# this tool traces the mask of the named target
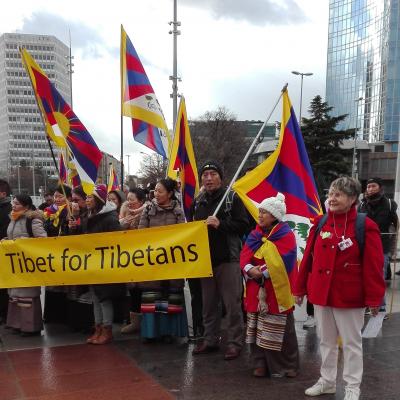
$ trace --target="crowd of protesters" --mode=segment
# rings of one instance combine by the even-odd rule
[[[358,206],[361,184],[353,178],[343,177],[332,182],[328,194],[326,215],[316,218],[308,238],[304,256],[296,274],[298,256],[295,236],[286,220],[286,197],[280,193],[262,200],[258,206],[258,222],[255,226],[239,197],[229,192],[222,207],[215,213],[224,196],[223,169],[216,161],[208,161],[200,168],[201,192],[192,204],[190,220],[205,220],[208,230],[213,277],[188,280],[191,294],[193,334],[202,338],[192,350],[195,356],[218,351],[222,345],[220,323],[222,315],[226,323],[226,337],[223,356],[226,361],[239,357],[244,343],[250,344],[254,377],[295,378],[299,372],[299,354],[293,313],[296,301],[300,306],[304,296],[314,306],[322,360],[320,377],[316,384],[304,391],[307,396],[315,396],[336,391],[336,383],[339,335],[342,343],[344,366],[345,400],[358,400],[363,369],[361,333],[366,307],[374,317],[382,308],[385,289],[383,270],[388,277],[388,259],[393,248],[383,234],[388,233],[391,225],[397,231],[396,204],[382,195],[382,182],[376,177],[369,181],[363,202]],[[113,341],[113,323],[127,320],[120,333],[139,332],[143,342],[163,341],[170,344],[176,337],[188,337],[188,324],[184,296],[184,279],[123,284],[100,284],[46,287],[43,317],[40,299],[41,287],[0,289],[0,317],[7,327],[24,336],[40,334],[44,323],[65,323],[73,329],[91,333],[86,342],[97,346]],[[18,194],[11,199],[10,187],[6,181],[0,179],[0,239],[74,235],[150,228],[185,222],[176,181],[168,178],[159,180],[149,192],[136,188],[126,193],[116,190],[108,192],[106,185],[96,185],[93,193],[86,194],[80,186],[72,189],[62,184],[44,197],[45,201],[36,211],[29,196]],[[364,244],[359,244],[357,231],[359,216],[357,208],[368,214],[363,225]]]

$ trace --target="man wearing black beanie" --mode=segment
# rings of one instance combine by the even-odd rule
[[[239,260],[239,256],[241,248],[241,239],[248,227],[248,221],[245,208],[238,196],[229,194],[230,199],[228,207],[226,200],[215,217],[213,215],[226,190],[222,186],[223,169],[216,161],[208,161],[200,169],[200,177],[204,190],[193,202],[191,212],[192,220],[205,220],[208,227],[211,260],[213,271],[213,278],[201,278],[201,285],[203,309],[204,341],[195,347],[193,355],[205,354],[218,350],[220,337],[219,326],[221,315],[221,300],[226,310],[227,336],[227,345],[224,358],[230,360],[237,358],[243,345],[243,318],[241,306],[241,297],[243,288]]]

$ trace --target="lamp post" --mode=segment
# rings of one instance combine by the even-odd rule
[[[354,143],[353,153],[352,166],[352,176],[353,178],[357,178],[357,170],[356,166],[357,154],[356,146],[357,144],[358,124],[358,116],[359,102],[363,100],[363,97],[359,97],[359,98],[355,100],[356,104],[356,115],[355,124]]]
[[[292,74],[301,76],[301,85],[300,102],[299,119],[299,126],[301,126],[302,107],[302,100],[303,84],[303,80],[304,76],[311,76],[314,74],[311,72],[304,73],[296,71],[292,71]]]
[[[128,160],[127,165],[128,163],[127,168],[128,175],[130,175],[130,156],[132,155],[128,154],[126,155],[124,156],[126,156]]]

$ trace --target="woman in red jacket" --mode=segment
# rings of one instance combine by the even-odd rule
[[[320,372],[321,376],[317,383],[305,391],[305,395],[312,396],[336,392],[336,384],[338,349],[337,340],[340,335],[343,345],[343,378],[346,384],[344,400],[358,400],[363,370],[363,359],[361,330],[363,326],[365,307],[369,307],[373,316],[377,315],[385,290],[385,286],[382,274],[383,254],[378,226],[370,219],[366,217],[363,255],[357,242],[355,229],[357,215],[356,204],[361,191],[361,185],[357,180],[349,177],[341,177],[332,182],[328,196],[329,209],[327,220],[317,235],[318,218],[311,230],[294,289],[296,303],[300,305],[305,294],[314,306],[320,343],[320,349],[322,361]]]
[[[245,306],[247,313],[247,321],[246,342],[251,344],[252,355],[254,360],[253,376],[260,377],[269,375],[273,377],[296,377],[299,365],[298,347],[293,315],[294,301],[291,290],[290,277],[291,273],[296,270],[297,252],[295,237],[288,224],[282,220],[286,212],[285,197],[279,192],[276,197],[271,197],[262,201],[259,206],[259,222],[255,229],[250,233],[242,250],[240,258],[240,264],[246,280],[246,289]]]

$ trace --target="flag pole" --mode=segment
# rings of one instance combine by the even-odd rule
[[[122,36],[123,27],[121,23],[121,29],[120,58],[120,72],[121,94],[120,99],[121,103],[120,124],[120,136],[121,134],[120,143],[120,161],[121,183],[121,190],[123,191],[124,174],[123,155],[123,93],[124,88],[123,81],[123,57],[126,57],[123,53],[124,46],[123,45],[123,34]]]
[[[286,83],[282,89],[280,95],[277,100],[273,108],[257,134],[239,167],[238,168],[226,190],[220,202],[214,212],[212,216],[216,216],[221,207],[225,201],[226,198],[233,185],[241,171],[244,165],[251,154],[260,137],[263,130],[270,119],[277,106],[280,101],[283,94],[287,89],[289,83]]]

